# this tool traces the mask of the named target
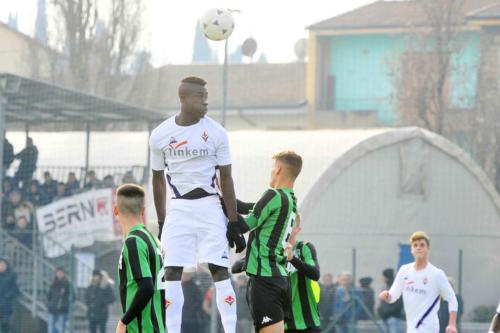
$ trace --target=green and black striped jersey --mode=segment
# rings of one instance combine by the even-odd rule
[[[138,317],[131,321],[127,326],[127,333],[165,333],[165,309],[163,292],[157,288],[158,283],[157,280],[163,269],[160,245],[158,239],[149,232],[141,223],[132,228],[127,235],[124,243],[119,261],[119,282],[120,296],[122,307],[124,313],[129,309],[138,289],[137,281],[144,278],[152,278],[155,291],[151,299]]]
[[[298,269],[289,262],[287,269],[290,274],[290,283],[292,302],[292,307],[289,318],[285,321],[285,329],[290,330],[303,330],[318,327],[320,327],[320,316],[318,308],[319,296],[320,291],[318,282],[313,280],[307,276],[306,268],[315,271],[316,278],[319,278],[319,267],[315,249],[313,244],[297,241],[294,246],[294,256],[302,261],[304,270]]]
[[[247,274],[251,275],[267,277],[285,277],[288,275],[286,269],[286,256],[284,253],[284,249],[289,239],[292,229],[294,223],[298,213],[297,208],[297,202],[292,190],[287,188],[281,189],[271,189],[267,190],[255,205],[253,209],[245,220],[246,223],[251,230],[248,242],[248,246],[245,265]]]

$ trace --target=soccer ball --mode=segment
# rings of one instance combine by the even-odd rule
[[[216,41],[224,40],[228,38],[232,33],[234,29],[235,24],[234,19],[230,10],[223,8],[214,8],[209,10],[202,16],[201,21],[201,26],[204,34],[208,39]]]

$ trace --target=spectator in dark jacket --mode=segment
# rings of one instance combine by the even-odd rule
[[[56,191],[56,195],[54,196],[53,201],[55,201],[63,199],[67,197],[68,196],[65,183],[62,182],[58,182],[60,183],[57,183]]]
[[[114,181],[114,177],[111,175],[107,175],[103,178],[102,183],[102,188],[114,188],[116,187]]]
[[[381,302],[377,310],[379,315],[383,321],[389,333],[400,333],[401,320],[403,312],[403,302],[401,296],[396,302],[391,304],[387,302]],[[393,283],[395,278],[394,274],[394,270],[391,268],[386,268],[382,273],[385,285],[385,290],[389,290]]]
[[[109,305],[114,302],[115,298],[109,277],[98,270],[93,270],[92,279],[90,284],[86,291],[85,299],[87,307],[87,316],[89,321],[90,333],[106,333],[106,325],[109,315]]]
[[[10,177],[7,177],[3,178],[2,188],[2,192],[1,192],[4,197],[8,198],[10,192],[17,188],[14,183],[15,183],[14,179],[13,179]]]
[[[76,177],[75,173],[73,172],[69,172],[68,175],[68,180],[66,184],[66,194],[69,196],[74,195],[80,192],[81,191],[80,184],[80,183]]]
[[[32,247],[33,239],[33,233],[32,226],[26,218],[25,216],[20,216],[20,217],[16,219],[15,227],[13,231],[12,232],[13,237],[14,237],[20,242],[27,247],[30,248]]]
[[[363,309],[360,314],[359,319],[362,320],[368,320],[372,318],[374,314],[375,293],[371,285],[373,279],[370,277],[364,277],[359,280],[361,296],[361,300],[369,312],[369,314]]]
[[[98,189],[102,188],[102,183],[98,178],[95,172],[96,171],[90,170],[88,173],[87,177],[88,179],[84,186],[84,190]]]
[[[248,279],[246,275],[239,275],[236,280],[236,292],[237,314],[237,333],[249,333],[253,331],[253,322],[251,313],[246,300],[246,297],[248,285]]]
[[[43,183],[40,187],[41,197],[40,204],[42,205],[46,205],[52,202],[54,198],[57,194],[57,188],[58,182],[52,178],[52,176],[49,171],[45,171],[43,175],[44,179]]]
[[[185,302],[182,311],[182,324],[181,333],[196,333],[201,331],[201,327],[203,295],[201,290],[193,278],[193,273],[185,272],[182,277],[182,287],[184,295]]]
[[[32,205],[36,207],[40,205],[42,195],[40,191],[40,185],[38,181],[39,180],[32,180],[31,184],[26,192],[24,192],[24,197],[26,201],[31,203]]]
[[[325,330],[328,328],[332,320],[332,310],[334,302],[334,297],[337,285],[334,282],[333,274],[328,273],[323,275],[321,280],[320,287],[320,300],[318,306],[320,312],[322,329]],[[333,328],[326,332],[334,332]]]
[[[56,270],[54,279],[49,289],[47,306],[49,314],[48,319],[48,326],[49,328],[48,333],[64,333],[66,324],[70,310],[70,306],[73,302],[74,294],[72,286],[66,273],[62,268],[57,268]]]
[[[38,158],[38,149],[34,144],[32,138],[28,137],[26,141],[26,147],[22,151],[15,155],[15,158],[21,160],[17,171],[14,177],[17,183],[21,182],[24,190],[30,184],[33,176],[34,171],[36,170]]]
[[[11,317],[13,310],[14,301],[18,293],[17,279],[15,274],[6,258],[0,257],[0,331],[3,333],[11,333]]]
[[[334,301],[334,308],[333,313],[338,320],[336,328],[336,332],[341,333],[348,333],[353,332],[355,323],[359,316],[361,309],[359,302],[354,301],[353,297],[360,299],[360,291],[354,286],[351,272],[342,272],[339,277],[339,285],[335,292]],[[352,322],[352,318],[354,318],[354,323]]]
[[[14,160],[14,152],[13,145],[5,138],[4,137],[3,148],[3,175],[5,176],[6,173],[10,166]]]
[[[24,200],[22,198],[20,191],[16,189],[10,192],[8,200],[3,202],[2,207],[2,227],[7,230],[12,231],[15,227],[16,220],[22,217],[26,219],[29,224],[32,222],[34,214],[34,210],[32,205]]]

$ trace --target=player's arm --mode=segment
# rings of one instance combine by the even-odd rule
[[[489,332],[499,333],[500,331],[500,302],[496,313],[493,317],[490,325]]]
[[[219,169],[220,185],[224,203],[225,204],[227,216],[230,222],[237,222],[236,198],[233,179],[232,176],[229,140],[226,132],[223,128],[216,137],[216,150],[215,152],[217,164]]]
[[[152,183],[153,187],[153,191],[154,203],[158,219],[158,223],[161,229],[163,225],[165,219],[166,211],[166,192],[167,194],[164,172],[163,170],[159,171],[153,169]]]
[[[446,330],[447,333],[449,332],[452,333],[456,332],[456,323],[458,308],[458,302],[455,293],[444,272],[440,271],[438,278],[438,284],[439,292],[443,299],[448,302],[449,320]]]
[[[280,206],[280,198],[275,190],[269,189],[262,196],[255,205],[253,210],[248,215],[244,220],[247,230],[251,230],[256,228],[262,224],[275,210],[276,208]]]
[[[308,243],[303,246],[302,252],[303,260],[297,256],[293,256],[290,262],[297,270],[302,273],[311,280],[318,281],[320,277],[320,269],[315,248],[311,243]]]
[[[237,209],[233,178],[232,177],[231,165],[226,165],[222,166],[219,166],[220,178],[221,189],[225,207],[226,209],[227,216],[230,222],[234,222],[237,221]]]
[[[223,197],[222,196],[225,208],[225,212],[229,220],[227,227],[226,235],[230,248],[236,247],[236,253],[241,253],[246,247],[246,240],[242,234],[241,225],[238,221],[242,217],[237,214],[236,207],[237,207],[233,181],[231,173],[231,165],[226,165],[224,166],[219,166],[221,189]]]
[[[154,144],[150,141],[150,150],[151,160],[150,160],[152,171],[152,181],[154,202],[158,220],[159,230],[158,238],[160,238],[165,217],[166,213],[166,197],[167,193],[165,177],[164,171],[165,167],[165,161],[163,151],[160,149],[156,148]]]
[[[404,282],[402,276],[402,271],[401,273],[402,268],[400,268],[390,289],[391,290],[386,290],[382,291],[379,295],[379,299],[380,299],[389,303],[394,303],[398,300],[402,293],[404,285]]]
[[[127,325],[141,314],[143,310],[154,295],[154,286],[151,272],[149,266],[149,259],[147,245],[140,239],[133,237],[128,237],[125,243],[126,250],[125,261],[126,268],[137,284],[137,291],[130,305],[120,320],[124,325]]]

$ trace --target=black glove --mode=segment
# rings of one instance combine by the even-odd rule
[[[230,248],[234,248],[236,245],[236,253],[239,253],[243,251],[246,247],[246,241],[240,229],[239,223],[230,221],[227,225],[227,229],[226,236],[228,240]]]
[[[242,201],[237,199],[237,212],[240,214],[248,215],[250,211],[251,210],[252,210],[255,204],[256,203],[252,203],[244,202]]]
[[[159,229],[158,238],[159,239],[161,240],[162,230],[164,223],[165,222],[160,222],[159,220],[158,225]]]
[[[244,202],[240,200],[236,199],[237,207],[237,213],[240,214],[248,215],[250,211],[251,210],[252,210],[255,204],[256,203],[250,203]],[[223,211],[227,218],[227,214],[226,207],[224,201],[222,197],[219,197],[220,199],[221,204],[222,208]]]
[[[238,213],[238,218],[237,223],[241,233],[244,234],[250,230],[248,226],[245,222],[245,220],[243,216],[239,214]]]

